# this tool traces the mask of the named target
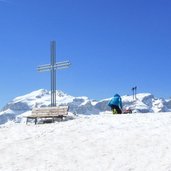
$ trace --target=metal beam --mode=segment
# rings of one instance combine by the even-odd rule
[[[50,66],[42,67],[38,67],[37,69],[39,72],[44,71],[48,71],[52,70],[53,67],[56,71],[56,69],[60,69],[60,67],[68,67],[72,64],[68,63],[66,63],[60,64],[56,63],[54,66],[48,65]]]
[[[51,104],[52,108],[54,106],[56,106],[56,70],[54,68],[56,61],[56,43],[57,42],[53,41],[51,43],[51,67],[52,65],[51,74]]]
[[[54,65],[66,64],[70,64],[70,62],[68,61],[64,61],[62,62],[58,62]],[[46,65],[41,65],[36,68],[38,68],[51,67],[51,64],[44,64]]]

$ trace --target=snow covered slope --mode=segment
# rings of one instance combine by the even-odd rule
[[[153,94],[147,93],[140,93],[142,94],[137,94],[137,99],[135,100],[133,100],[132,96],[124,96],[122,97],[124,105],[124,107],[128,107],[132,109],[135,112],[145,113],[150,112],[166,112],[170,111],[171,107],[171,99],[167,100],[166,100],[163,98],[157,98],[152,95]]]
[[[31,124],[30,125],[9,123],[0,126],[0,155],[0,170],[5,171],[170,171],[171,169],[171,113],[158,113],[123,115],[101,114],[99,115],[80,115],[74,119],[66,122],[58,122],[51,124],[41,124],[37,125]]]
[[[49,106],[50,104],[50,92],[46,90],[42,89],[38,90],[30,93],[23,96],[17,97],[4,106],[0,113],[0,124],[6,123],[9,120],[14,120],[17,116],[26,115],[30,114],[33,107],[42,107]],[[57,105],[69,105],[69,108],[70,112],[80,114],[99,114],[100,112],[109,111],[110,109],[107,104],[110,99],[111,98],[100,100],[101,101],[92,100],[87,97],[83,96],[84,97],[74,97],[66,94],[61,91],[57,91],[57,95],[56,99],[57,101]],[[144,93],[140,94],[137,94],[137,99],[135,100],[132,99],[132,96],[122,96],[124,108],[130,108],[135,112],[145,113],[148,112],[165,112],[170,111],[171,107],[171,99],[169,100],[155,98],[154,96],[148,93]]]

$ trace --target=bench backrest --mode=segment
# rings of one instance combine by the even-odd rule
[[[56,107],[49,107],[37,108],[33,108],[32,113],[32,115],[67,115],[68,113],[68,111],[69,107],[67,106],[58,106]]]

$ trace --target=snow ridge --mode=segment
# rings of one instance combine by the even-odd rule
[[[9,120],[14,120],[18,117],[23,117],[21,116],[27,115],[31,113],[32,108],[37,107],[41,107],[50,106],[50,93],[49,91],[44,89],[39,89],[41,90],[34,91],[28,94],[21,96],[15,98],[4,106],[1,111],[0,114],[0,124],[4,124],[5,123]],[[80,97],[76,97],[68,95],[61,91],[57,91],[56,94],[57,94],[56,98],[57,104],[58,106],[63,105],[68,105],[69,107],[69,111],[73,113],[80,114],[84,114],[88,115],[93,114],[99,114],[100,112],[109,111],[110,109],[107,104],[111,98],[104,99],[99,101],[89,99],[88,97],[84,96]],[[137,99],[133,100],[132,96],[122,96],[123,103],[123,107],[132,109],[134,113],[163,112],[167,112],[171,111],[171,99],[155,98],[152,94],[148,93],[139,93],[141,94],[137,94]]]

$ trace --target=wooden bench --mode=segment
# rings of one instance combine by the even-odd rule
[[[26,125],[27,123],[29,120],[30,119],[34,119],[35,121],[35,125],[37,122],[38,118],[51,118],[53,123],[55,119],[55,118],[59,118],[63,119],[64,116],[65,118],[68,114],[69,107],[67,106],[59,106],[55,107],[49,107],[37,108],[33,108],[32,113],[30,116],[27,116]]]

